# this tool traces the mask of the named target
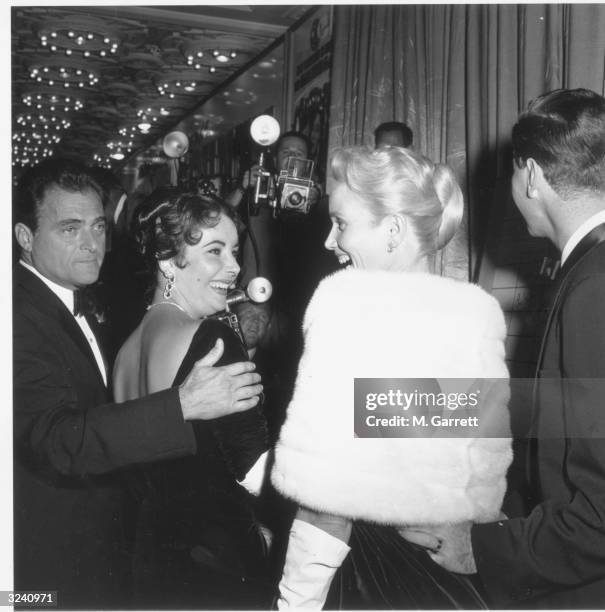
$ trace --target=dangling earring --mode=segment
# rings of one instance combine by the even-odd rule
[[[387,252],[391,253],[394,249],[395,248],[395,244],[391,241],[390,240],[387,246]]]
[[[163,274],[167,279],[163,294],[163,295],[166,300],[170,299],[172,290],[173,290],[175,283],[175,277],[173,271],[169,271]]]

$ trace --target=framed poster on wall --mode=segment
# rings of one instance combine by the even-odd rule
[[[332,50],[332,7],[322,6],[309,17],[293,34],[294,98],[294,128],[308,136],[311,145],[310,156],[316,163],[320,181],[324,180],[327,161],[329,100],[330,92],[330,74]]]

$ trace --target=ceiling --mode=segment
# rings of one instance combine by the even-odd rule
[[[21,6],[12,8],[12,80],[13,166],[19,167],[32,164],[51,154],[75,156],[89,163],[116,167],[135,153],[148,147],[186,116],[281,36],[310,9],[309,5],[141,6],[104,6]]]

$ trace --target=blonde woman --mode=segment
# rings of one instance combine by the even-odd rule
[[[485,605],[469,579],[448,573],[430,559],[440,550],[426,551],[406,542],[396,530],[409,525],[492,520],[498,516],[505,487],[505,476],[511,457],[507,412],[508,375],[504,360],[504,318],[497,302],[478,287],[435,275],[437,253],[453,238],[463,216],[463,196],[451,170],[407,149],[387,147],[374,151],[363,148],[339,149],[330,160],[334,186],[330,199],[331,230],[325,244],[346,268],[321,282],[309,304],[304,321],[305,347],[291,404],[278,442],[272,480],[277,489],[301,506],[293,525],[280,588],[279,607],[322,608],[337,567],[344,564],[329,603],[344,608],[471,608]],[[456,378],[474,380],[483,394],[476,431],[439,431],[437,427],[408,427],[409,438],[387,426],[379,430],[380,439],[362,439],[354,413],[354,379],[390,378],[408,382],[406,391],[444,391]]]

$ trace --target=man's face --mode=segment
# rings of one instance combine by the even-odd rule
[[[308,155],[307,147],[305,141],[295,136],[286,136],[280,143],[276,153],[277,159],[277,165],[278,171],[285,170],[287,167],[287,162],[289,157],[294,157],[304,159],[306,159]]]
[[[106,223],[101,199],[95,191],[70,192],[53,185],[45,192],[39,211],[38,229],[33,235],[30,246],[24,253],[24,258],[45,277],[66,288],[73,290],[93,283],[97,280],[105,252],[105,235]]]

